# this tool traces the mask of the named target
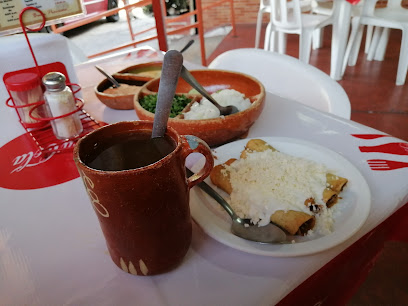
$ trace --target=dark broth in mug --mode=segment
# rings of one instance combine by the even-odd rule
[[[89,167],[97,170],[112,171],[128,170],[143,167],[155,163],[173,151],[176,147],[175,141],[170,137],[166,135],[160,138],[151,139],[151,131],[139,131],[137,132],[132,132],[117,134],[100,141],[94,145],[94,150],[88,155],[83,158],[83,162]]]

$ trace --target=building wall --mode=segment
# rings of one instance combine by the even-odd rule
[[[231,24],[230,10],[230,6],[228,1],[223,1],[223,4],[207,9],[204,8],[219,1],[215,0],[201,0],[202,5],[203,9],[203,13],[204,27],[205,31],[210,30],[216,27]],[[256,23],[257,14],[259,7],[260,0],[233,0],[234,11],[235,15],[235,23],[240,24]]]

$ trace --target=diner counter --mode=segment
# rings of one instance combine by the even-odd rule
[[[248,137],[286,137],[308,141],[325,147],[339,154],[350,162],[367,181],[371,194],[369,215],[361,228],[348,239],[329,249],[310,255],[291,257],[264,256],[247,253],[222,244],[209,236],[198,224],[194,222],[192,244],[185,258],[179,267],[168,273],[149,277],[135,276],[124,272],[114,265],[108,253],[103,235],[81,180],[78,176],[71,153],[56,154],[44,160],[37,154],[30,138],[26,137],[13,109],[0,104],[0,161],[0,289],[1,305],[226,305],[269,305],[276,304],[287,296],[294,295],[305,280],[320,273],[320,269],[328,265],[362,237],[377,227],[408,202],[408,168],[382,171],[371,170],[367,160],[382,159],[408,163],[407,142],[388,136],[372,139],[356,138],[355,134],[373,135],[378,134],[385,135],[381,131],[313,109],[304,105],[267,93],[265,107],[260,117],[250,129]],[[141,62],[160,60],[163,56],[153,49],[143,48],[130,53],[106,58],[77,66],[76,70],[85,103],[85,110],[97,120],[109,123],[126,120],[138,120],[135,111],[110,110],[98,100],[93,91],[94,86],[104,78],[94,67],[96,63],[110,73]],[[386,153],[366,152],[362,147],[382,145],[396,142],[402,150]],[[311,292],[308,302],[322,302],[321,297],[314,298]],[[303,295],[299,294],[293,298],[303,304]],[[315,283],[317,292],[324,284]],[[336,270],[347,269],[347,262]],[[190,69],[199,67],[186,63]]]

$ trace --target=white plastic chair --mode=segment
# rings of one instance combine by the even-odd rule
[[[243,48],[227,51],[219,55],[209,64],[208,68],[241,72],[252,76],[259,80],[264,86],[266,91],[286,99],[290,99],[328,113],[336,115],[343,118],[350,119],[351,111],[350,101],[346,93],[342,87],[328,75],[313,66],[304,63],[293,57],[263,50],[254,48]]]
[[[314,14],[319,14],[329,16],[331,16],[333,12],[333,3],[332,1],[322,0],[312,0],[311,3],[311,13]],[[313,50],[317,49],[323,46],[323,42],[324,28],[322,28],[314,31],[313,40],[313,44],[312,46]]]
[[[373,37],[373,41],[374,43],[367,53],[367,60],[371,61],[372,60],[383,61],[384,59],[386,49],[388,42],[390,31],[390,27],[376,27]],[[387,7],[376,7],[374,13],[377,17],[386,19],[397,20],[408,20],[408,9],[404,9],[401,5],[401,1],[392,1],[387,3]]]
[[[390,29],[397,29],[402,30],[402,36],[397,74],[396,81],[396,85],[402,85],[405,83],[408,66],[408,10],[401,7],[401,0],[388,0],[386,9],[376,8],[376,4],[377,0],[365,0],[361,15],[352,18],[352,29],[348,45],[346,51],[343,66],[343,74],[347,64],[353,67],[356,63],[361,43],[363,29],[365,25],[375,26],[376,28],[368,54],[368,61],[374,58],[378,60],[383,60]]]
[[[256,28],[255,44],[255,48],[259,48],[260,40],[261,29],[262,25],[263,15],[266,13],[271,13],[271,7],[270,0],[260,0],[259,11],[258,9]],[[311,4],[312,0],[300,0],[300,3],[302,12],[309,11],[311,8]],[[292,5],[290,2],[288,6]]]
[[[333,1],[336,1],[334,0],[312,0],[311,3],[311,12],[317,14],[328,15],[328,16],[332,14],[333,6]],[[360,2],[355,5],[352,6],[352,16],[356,16],[360,15],[362,6],[364,0],[361,0]]]
[[[311,0],[311,13],[324,15],[331,16],[333,12],[333,0]],[[323,42],[323,34],[324,28],[314,31],[313,44],[313,49],[317,49],[321,47]],[[365,47],[365,53],[368,53],[372,35],[373,35],[373,27],[368,25],[367,29]],[[365,0],[361,0],[358,4],[352,6],[352,16],[359,16],[361,13],[362,5]]]
[[[311,3],[311,9],[312,13],[320,14],[325,15],[330,15],[332,14],[333,6],[333,1],[327,0],[312,0]]]
[[[299,41],[299,59],[305,63],[309,63],[313,35],[313,31],[320,29],[332,23],[332,17],[318,14],[306,14],[301,12],[299,0],[293,0],[289,3],[293,5],[289,6],[287,0],[271,0],[272,9],[270,15],[271,16],[265,36],[265,45],[264,49],[274,51],[275,48],[276,34],[278,34],[278,52],[282,54],[286,52],[286,34],[297,34],[300,36]]]

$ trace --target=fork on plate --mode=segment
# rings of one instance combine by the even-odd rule
[[[408,168],[408,163],[406,162],[402,162],[389,160],[373,159],[371,160],[367,160],[367,161],[369,165],[372,170],[380,171],[393,170],[403,168]]]

